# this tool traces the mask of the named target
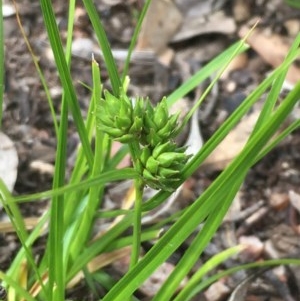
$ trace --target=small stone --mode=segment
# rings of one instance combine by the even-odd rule
[[[30,163],[30,168],[35,171],[39,172],[41,174],[46,174],[53,175],[54,173],[54,165],[46,162],[44,162],[40,160],[35,160]]]
[[[243,22],[250,18],[251,12],[251,5],[250,1],[240,0],[235,0],[234,3],[233,9],[233,13],[234,17],[237,22]]]
[[[285,193],[279,193],[275,192],[270,195],[270,206],[274,209],[278,211],[280,211],[286,208],[289,204],[289,198],[287,194]]]
[[[299,214],[300,212],[300,194],[297,193],[293,191],[289,191],[289,198],[292,205],[298,212]]]
[[[151,297],[155,296],[161,287],[162,285],[168,278],[174,269],[174,265],[170,263],[166,262],[165,262],[148,278],[140,288],[139,290],[147,296],[151,296]],[[181,282],[180,287],[182,287],[186,284],[187,280],[186,278]]]
[[[260,241],[258,237],[254,236],[241,236],[239,239],[239,244],[241,244],[245,246],[245,249],[242,251],[241,256],[242,260],[246,262],[252,262],[260,257],[264,249],[264,245],[262,241]]]
[[[291,19],[287,20],[284,24],[288,32],[289,36],[295,37],[299,32],[300,30],[300,21],[297,19]]]
[[[233,93],[237,88],[237,86],[236,82],[232,81],[229,81],[226,86],[226,88],[225,86],[227,92],[229,93]]]
[[[220,281],[216,282],[209,287],[204,293],[205,296],[207,300],[211,301],[215,301],[224,300],[225,297],[229,294],[230,290],[222,281],[223,280],[218,280]]]

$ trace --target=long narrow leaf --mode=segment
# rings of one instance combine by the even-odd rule
[[[217,254],[211,258],[200,267],[191,278],[176,297],[175,297],[174,301],[187,301],[191,299],[195,294],[197,291],[195,293],[195,288],[197,285],[206,274],[215,268],[220,264],[221,264],[231,257],[242,251],[244,247],[241,245],[239,245],[225,250]]]
[[[70,73],[61,42],[59,33],[52,7],[51,6],[51,2],[47,0],[41,0],[41,6],[44,19],[50,42],[53,52],[56,63],[57,68],[63,89],[70,108],[82,143],[83,149],[87,159],[88,165],[92,168],[93,160],[93,155],[84,124],[81,114],[79,104],[72,81]]]
[[[288,69],[288,65],[275,80],[268,95],[259,117],[254,128],[253,133],[254,134],[258,128],[262,125],[264,121],[268,120],[272,113],[278,100],[281,89],[282,91],[282,86],[285,80]],[[295,56],[299,48],[300,42],[300,34],[298,34],[298,35],[295,39],[285,59],[285,61],[287,61]]]
[[[192,174],[212,152],[220,143],[227,135],[252,106],[267,89],[272,83],[291,62],[295,59],[296,55],[295,56],[283,64],[279,67],[267,78],[251,93],[250,93],[242,103],[229,117],[220,127],[213,135],[204,145],[201,149],[191,160],[187,165],[182,172],[182,182],[192,175]],[[144,211],[152,210],[163,202],[170,194],[169,192],[165,192],[161,191],[142,206]],[[233,51],[234,51],[234,48],[229,48]]]
[[[245,44],[243,44],[241,48],[241,42],[239,41],[234,44],[220,54],[208,63],[203,67],[195,74],[188,80],[184,83],[177,89],[167,97],[168,106],[172,106],[176,101],[184,96],[191,91],[207,78],[208,78],[223,66],[234,53],[238,54],[243,52],[250,47]],[[236,52],[237,48],[239,50]]]
[[[64,204],[65,200],[64,195],[54,196],[51,202],[51,209],[49,233],[47,253],[46,255],[49,261],[49,300],[64,300],[65,296],[65,276],[66,264],[64,260],[64,246],[63,242],[64,234]],[[53,181],[53,189],[56,189],[64,185],[65,177],[67,154],[68,113],[68,93],[65,89],[62,96],[61,114],[59,130],[55,169]],[[66,67],[70,71],[71,51],[75,5],[75,1],[71,0],[69,4],[68,37],[66,48],[65,59],[58,63],[57,64],[58,69]],[[63,54],[59,36],[56,24],[49,23],[48,32],[49,33],[49,29],[53,30],[53,34],[49,34],[49,38],[52,42],[52,48],[55,40],[58,46],[55,50],[53,47],[53,52],[56,59]],[[82,133],[86,142],[88,141],[84,126],[81,117],[80,111],[76,119],[82,122]],[[53,14],[49,8],[48,13],[44,11],[44,18],[53,21]],[[68,83],[71,88],[72,87],[71,78],[65,78],[65,87]],[[73,108],[78,109],[78,103],[76,102]]]
[[[118,223],[113,227],[106,232],[99,240],[95,242],[89,247],[84,250],[77,258],[67,276],[67,281],[70,281],[84,266],[98,254],[104,250],[132,224],[133,213],[129,212],[127,216],[126,216]]]
[[[47,252],[48,250],[49,268],[50,266],[49,273],[49,300],[64,300],[64,276],[63,247],[64,225],[64,195],[59,195],[52,198],[51,203],[51,211],[49,232],[48,245]],[[63,96],[61,111],[61,122],[59,128],[58,142],[55,162],[56,160],[53,182],[53,189],[55,189],[64,186],[66,166],[67,133],[68,125],[68,105]]]
[[[215,190],[207,201],[211,204],[211,211],[202,228],[199,232],[194,240],[178,263],[173,271],[154,298],[153,301],[164,300],[169,300],[177,289],[184,277],[188,274],[190,270],[195,264],[202,252],[216,232],[228,210],[245,177],[245,172],[236,175],[235,179],[233,184],[223,185],[224,189]],[[224,193],[225,189],[228,193]]]
[[[300,85],[299,83],[289,95],[286,102],[281,105],[276,112],[271,120],[253,136],[253,138],[247,147],[218,178],[186,211],[179,219],[151,249],[140,262],[119,281],[108,294],[104,297],[103,301],[120,301],[128,297],[153,273],[155,269],[167,259],[191,233],[197,226],[203,212],[203,208],[207,202],[205,201],[211,194],[215,194],[217,190],[228,188],[228,179],[233,178],[235,174],[239,174],[244,175],[246,171],[250,168],[254,160],[248,158],[255,158],[256,155],[263,147],[291,111],[297,102],[300,95]],[[221,200],[216,198],[216,202]]]
[[[101,47],[109,75],[113,90],[115,96],[119,96],[121,86],[122,86],[119,74],[118,73],[115,61],[112,54],[111,48],[108,41],[105,31],[101,22],[93,1],[89,0],[83,0],[84,5],[91,21],[93,26],[94,30],[99,42],[99,46]]]
[[[13,287],[16,292],[21,296],[25,299],[23,300],[32,301],[36,301],[30,294],[15,281],[13,279],[2,272],[0,270],[0,278],[2,279],[12,287]]]
[[[73,258],[76,258],[83,248],[86,242],[88,241],[90,232],[93,224],[90,222],[94,217],[96,210],[100,207],[101,199],[99,196],[103,194],[104,185],[99,185],[95,186],[90,186],[87,196],[88,200],[82,215],[78,220],[80,224],[76,232],[74,232],[73,240],[71,244],[72,247],[69,250],[69,254],[67,254]],[[98,175],[103,171],[104,167],[105,147],[104,148],[105,135],[100,129],[96,127],[95,147],[95,151],[94,162],[92,171],[91,176],[94,177]],[[94,59],[92,62],[93,84],[93,107],[95,108],[97,103],[101,96],[102,91],[101,90],[100,71],[97,63]]]
[[[7,189],[4,183],[0,177],[0,200],[13,225],[16,232],[21,242],[24,249],[25,255],[26,253],[26,258],[35,272],[39,282],[45,292],[45,288],[42,281],[42,278],[35,263],[32,252],[29,244],[27,244],[28,234],[22,217],[19,209],[17,205],[13,200],[13,198]],[[18,277],[17,270],[13,270],[11,274],[12,277]]]
[[[231,175],[226,175],[227,180],[224,181],[223,190],[219,189],[220,196],[210,200],[215,203],[221,200],[223,210],[215,210],[207,220],[202,230],[180,261],[164,285],[154,298],[154,300],[169,300],[179,284],[196,261],[198,256],[200,256],[200,252],[204,250],[205,245],[213,235],[217,228],[216,228],[223,218],[221,211],[225,215],[234,197],[243,181],[247,171],[253,163],[255,157],[256,151],[259,147],[258,139],[263,143],[269,139],[272,134],[271,132],[275,133],[294,106],[300,95],[300,84],[295,90],[281,106],[275,114],[273,118],[268,123],[265,128],[262,128],[260,132],[264,132],[265,136],[255,132],[252,138],[257,140],[257,146],[250,142],[247,145],[239,157],[244,157],[244,164],[242,160],[234,162],[232,164],[224,173],[224,178],[227,170],[230,171],[231,167],[236,169]],[[252,148],[251,154],[248,152],[248,161],[245,153]],[[209,224],[210,218],[212,216],[212,224]],[[214,194],[218,191],[218,187],[216,187]],[[230,198],[229,196],[232,191],[233,194]],[[223,195],[223,200],[219,197]],[[228,208],[223,211],[225,206]],[[230,191],[228,191],[228,187],[230,187]],[[234,186],[235,191],[232,190]]]
[[[125,78],[127,75],[129,67],[131,56],[134,48],[136,44],[137,38],[138,40],[138,35],[140,31],[141,27],[147,11],[152,0],[146,0],[145,5],[144,3],[143,9],[139,17],[138,22],[135,28],[133,36],[131,40],[130,45],[128,49],[128,53],[126,58],[122,75],[121,79],[123,84]]]
[[[93,186],[102,185],[106,183],[123,180],[136,178],[139,174],[131,168],[123,168],[125,169],[106,171],[108,172],[104,172],[100,175],[84,180],[80,183],[72,184],[52,190],[47,191],[34,194],[16,197],[14,199],[15,202],[21,202],[45,199],[59,195],[65,194],[66,193],[73,192],[77,193],[81,190],[87,189]]]
[[[16,16],[19,27],[29,52],[30,52],[32,60],[35,66],[36,70],[38,74],[44,90],[46,95],[53,122],[56,135],[57,138],[58,136],[58,124],[56,118],[56,114],[51,96],[45,77],[40,67],[38,58],[35,54],[28,39],[20,18],[18,9],[16,4],[14,0],[14,5],[16,12]]]
[[[300,259],[289,259],[283,258],[285,259],[278,259],[262,261],[251,263],[246,264],[237,266],[218,273],[206,279],[196,288],[196,292],[199,292],[203,290],[211,284],[220,279],[227,276],[239,271],[246,269],[258,268],[273,267],[280,265],[300,265]]]

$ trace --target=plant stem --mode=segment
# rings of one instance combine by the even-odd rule
[[[140,253],[141,235],[141,228],[142,206],[142,201],[144,184],[142,180],[139,178],[135,180],[135,193],[136,195],[135,200],[134,211],[133,232],[133,236],[132,251],[129,270],[130,269],[131,269],[137,264],[139,257]]]
[[[144,184],[142,178],[136,178],[135,181],[135,203],[134,207],[133,228],[133,235],[132,252],[130,262],[129,270],[133,268],[138,261],[140,253],[141,233],[141,225],[142,205],[142,201]],[[135,170],[138,170],[138,165],[139,165],[138,161],[140,156],[140,144],[136,141],[132,141],[129,146],[131,157]]]

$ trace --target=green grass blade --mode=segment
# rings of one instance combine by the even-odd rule
[[[294,7],[300,9],[300,3],[298,2],[296,1],[298,0],[285,0],[285,1],[289,6]]]
[[[23,300],[30,301],[36,301],[36,299],[35,299],[23,288],[15,281],[13,279],[2,272],[0,270],[0,279],[4,280],[9,286],[13,287],[15,291],[19,296],[23,298]]]
[[[132,245],[132,249],[130,263],[129,269],[133,268],[135,266],[139,259],[141,252],[141,235],[142,229],[141,231],[142,225],[142,204],[143,198],[144,184],[140,178],[136,179],[135,180],[135,185],[134,183],[135,191],[134,213],[133,226]]]
[[[234,53],[237,55],[243,52],[250,47],[243,43],[241,48],[241,41],[234,44],[227,49],[212,60],[203,67],[195,74],[188,80],[184,83],[177,89],[167,97],[167,101],[169,106],[171,106],[178,100],[194,89],[196,87],[202,82],[213,74],[220,69],[220,67],[227,63],[228,63],[228,58],[232,57]]]
[[[16,12],[16,16],[19,27],[24,40],[29,51],[31,55],[32,60],[34,64],[39,77],[46,95],[54,126],[55,133],[56,135],[54,136],[58,137],[58,125],[57,121],[56,114],[51,96],[46,80],[42,71],[40,67],[38,58],[35,54],[28,39],[20,18],[18,9],[15,2],[14,1],[14,5]]]
[[[84,152],[86,156],[89,167],[92,167],[93,161],[93,154],[88,139],[84,123],[81,114],[80,109],[70,73],[65,56],[61,42],[59,33],[56,21],[50,1],[45,0],[41,0],[41,6],[45,24],[48,33],[49,39],[54,56],[57,68],[61,82],[64,92],[72,113],[74,120],[76,126],[81,140]]]
[[[198,286],[197,287],[195,293],[203,291],[204,289],[216,281],[222,278],[232,274],[239,271],[247,269],[258,268],[275,267],[279,265],[300,265],[300,259],[276,259],[272,260],[269,260],[246,264],[231,268],[216,274],[202,281],[202,283]]]
[[[28,238],[25,243],[25,247],[24,249],[24,244],[14,259],[9,268],[6,272],[7,275],[11,277],[17,273],[19,273],[19,269],[21,265],[22,261],[24,261],[24,259],[26,255],[26,246],[31,247],[34,242],[39,238],[42,232],[43,228],[48,220],[49,219],[50,211],[47,211],[41,218],[37,225],[35,227],[29,235]]]
[[[287,66],[291,64],[296,55],[295,56],[276,69],[271,75],[267,78],[251,93],[250,93],[242,103],[229,117],[203,146],[199,152],[195,155],[187,165],[182,172],[182,182],[192,175],[192,174],[212,152],[227,135],[234,127],[238,122],[250,109],[253,105],[259,98],[268,88]],[[143,211],[148,211],[153,209],[162,203],[170,194],[169,192],[160,192],[148,201],[143,204]]]
[[[102,173],[102,174],[95,177],[84,180],[80,183],[72,184],[52,190],[47,191],[28,195],[15,197],[15,202],[26,202],[36,200],[45,199],[56,196],[64,194],[73,192],[77,194],[81,190],[85,190],[93,186],[101,185],[112,182],[117,181],[125,180],[129,178],[134,178],[138,177],[138,173],[131,168],[123,168],[125,169],[107,171]]]
[[[253,133],[257,132],[256,131],[272,114],[279,97],[280,91],[281,93],[282,86],[285,80],[288,69],[288,65],[275,80],[265,101],[265,104],[258,119],[254,128]],[[300,40],[300,34],[298,34],[293,43],[284,61],[287,61],[293,58],[297,53],[299,48]]]
[[[229,186],[229,182],[223,189],[215,190],[207,201],[211,204],[210,212],[208,217],[204,223],[203,227],[176,266],[166,281],[153,299],[153,301],[164,300],[170,300],[172,296],[179,286],[184,277],[186,276],[199,258],[202,252],[216,232],[228,210],[245,177],[245,173],[236,175],[232,186]],[[218,202],[217,200],[222,200],[222,202]],[[227,193],[223,192],[227,189]]]
[[[76,0],[71,0],[69,1],[68,12],[68,26],[66,46],[65,52],[65,56],[67,65],[69,68],[70,69],[71,60],[72,52],[73,31],[74,27],[75,14],[75,10]]]
[[[94,30],[103,53],[104,59],[110,79],[112,86],[113,92],[115,96],[119,96],[120,90],[122,86],[121,82],[116,65],[105,31],[101,22],[97,11],[94,4],[92,0],[83,0],[84,5],[91,21]]]
[[[91,172],[88,168],[87,163],[82,146],[79,146],[75,163],[73,171],[69,182],[73,185],[80,185],[84,182],[81,180],[85,178],[89,179],[91,177],[87,175]],[[70,224],[73,217],[74,212],[83,198],[86,192],[86,188],[81,191],[75,190],[67,193],[66,198],[65,222],[66,228]],[[89,107],[87,114],[86,127],[89,141],[91,142],[93,138],[95,125],[94,124],[94,108],[92,99],[91,99]]]
[[[146,0],[141,13],[139,17],[138,22],[135,28],[134,32],[130,45],[128,49],[128,53],[125,61],[121,79],[122,83],[124,82],[125,78],[127,75],[129,67],[131,56],[137,41],[138,37],[143,21],[148,10],[150,4],[152,0]]]
[[[96,299],[100,298],[98,291],[96,287],[95,282],[93,276],[88,270],[86,267],[83,270],[84,278],[87,285],[90,291]]]
[[[181,132],[184,127],[185,127],[192,116],[208,95],[211,91],[213,87],[217,82],[220,78],[221,76],[229,65],[232,60],[242,51],[245,49],[245,42],[251,33],[251,31],[249,31],[247,35],[243,38],[237,46],[237,47],[233,52],[230,57],[227,58],[227,60],[224,65],[222,65],[217,74],[199,98],[194,105],[185,116],[183,121],[178,132]]]
[[[297,119],[283,131],[270,142],[258,155],[256,159],[256,163],[257,162],[260,160],[269,152],[282,141],[289,135],[294,131],[300,127],[300,119]]]
[[[43,290],[45,293],[45,288],[40,274],[34,260],[31,250],[30,245],[26,243],[28,240],[28,234],[24,222],[23,218],[17,205],[13,200],[13,198],[10,193],[7,189],[4,183],[0,177],[0,200],[6,212],[9,217],[12,224],[24,249],[26,256],[26,258],[30,264],[34,271]],[[12,277],[18,277],[17,270],[13,270],[16,272],[11,274]]]
[[[191,161],[182,172],[185,179],[193,173],[198,167],[208,156],[216,147],[227,135],[230,131],[245,114],[249,111],[253,104],[257,102],[261,96],[286,67],[291,64],[296,55],[292,59],[287,61],[278,68],[267,78],[251,93],[250,93],[242,103],[230,116],[204,145],[202,149],[193,157]]]
[[[287,97],[286,102],[282,103],[271,119],[260,129],[256,133],[243,151],[221,174],[213,183],[185,212],[178,220],[154,246],[150,250],[139,263],[122,278],[108,293],[102,301],[120,301],[128,297],[153,273],[156,268],[166,260],[193,231],[205,216],[212,212],[212,204],[217,204],[224,201],[219,196],[228,194],[228,187],[236,187],[234,183],[241,184],[236,175],[244,176],[252,165],[256,156],[275,132],[291,111],[297,102],[300,95],[300,82],[293,91]],[[224,206],[230,205],[228,201]],[[214,194],[217,197],[213,198]],[[208,202],[213,200],[215,202]]]
[[[192,253],[189,253],[190,249],[186,252],[184,256],[174,270],[171,275],[166,282],[166,284],[162,287],[161,292],[165,288],[164,294],[160,292],[157,294],[156,298],[161,298],[164,300],[169,300],[170,296],[175,290],[176,279],[174,280],[173,274],[177,279],[182,279],[188,272],[187,265],[188,267],[188,262],[191,261],[192,256],[196,253],[197,255],[197,252],[193,242],[191,246]],[[296,99],[298,98],[300,94],[300,90],[298,86],[298,89],[296,89],[294,97]],[[292,101],[287,101],[286,104],[286,110],[290,111],[290,109],[288,109],[288,104],[292,105],[296,103]],[[206,225],[206,223],[202,231],[207,235],[207,232],[211,231],[212,227],[210,227],[206,232],[204,229]],[[200,234],[200,238],[199,243],[202,244],[205,240]],[[282,105],[282,116],[287,116],[286,112],[284,113],[285,110]],[[276,127],[278,128],[282,122],[282,120],[276,123],[274,122]],[[181,278],[179,278],[179,274],[184,271],[185,270]],[[182,269],[180,269],[180,264],[182,263],[184,264]],[[279,118],[280,115],[277,111],[276,114]],[[179,284],[181,280],[180,280],[176,282],[178,286]],[[184,261],[184,258],[187,258],[187,261]],[[227,183],[229,187],[231,187],[229,183]],[[192,267],[191,263],[190,265],[189,264],[190,268]],[[175,271],[179,269],[179,272]],[[298,94],[299,95],[295,97],[295,95],[297,95]],[[197,259],[196,257],[194,261]],[[293,96],[289,97],[292,98]],[[216,214],[219,214],[219,210],[218,213]],[[251,144],[250,142],[249,145]],[[169,286],[168,284],[169,281]]]
[[[120,249],[124,247],[132,245],[132,237],[130,236],[126,236],[128,237],[123,237],[113,242],[107,246],[108,247],[103,250],[106,252],[111,252],[115,250]],[[153,240],[158,238],[161,230],[160,229],[158,230],[148,230],[141,233],[141,242]]]
[[[67,281],[70,281],[82,268],[98,254],[107,248],[108,248],[111,243],[115,241],[115,239],[119,237],[124,231],[130,227],[132,223],[133,213],[129,212],[120,222],[106,232],[100,239],[96,241],[89,247],[84,250],[76,259],[72,267],[68,273],[67,277]]]
[[[64,235],[64,195],[59,195],[52,198],[47,253],[49,264],[49,294],[47,297],[51,300],[64,300],[65,296],[65,276],[64,247],[63,241]],[[58,139],[55,164],[55,170],[53,180],[53,188],[55,189],[63,186],[65,180],[67,145],[68,119],[68,92],[64,90],[62,98],[61,114]],[[74,13],[75,9],[75,1],[70,1],[69,8],[68,34],[65,57],[65,60],[62,59],[57,65],[58,69],[61,68],[67,67],[68,72],[70,68]],[[63,54],[62,47],[56,24],[49,23],[48,30],[49,37],[52,47],[55,43],[57,45],[56,49],[52,48],[56,61],[59,56]],[[43,10],[45,20],[50,21],[54,16],[50,5],[47,12]],[[82,128],[85,141],[88,143],[87,135],[85,129],[81,116],[80,111],[78,111],[77,122],[79,119],[82,123]],[[70,78],[66,78],[61,82],[65,88],[69,81],[70,87],[74,89]],[[74,108],[78,107],[77,101]],[[49,33],[51,28],[53,32]],[[63,83],[65,79],[65,86]]]
[[[93,224],[90,221],[94,219],[95,211],[96,213],[97,208],[100,208],[102,199],[99,196],[103,194],[104,185],[99,185],[95,186],[90,186],[87,196],[87,204],[80,219],[80,223],[79,227],[75,233],[74,231],[74,235],[72,243],[72,247],[69,251],[71,257],[76,258],[81,251],[88,239]],[[95,152],[93,169],[91,174],[92,178],[100,174],[101,174],[104,168],[105,146],[105,134],[96,127],[95,142]],[[100,71],[97,63],[94,59],[92,62],[93,86],[93,107],[95,108],[97,103],[101,97],[102,92],[101,89]]]
[[[64,195],[59,195],[52,198],[51,203],[51,211],[49,231],[48,244],[49,276],[50,296],[50,300],[64,300],[64,272],[63,249],[64,223]],[[55,162],[55,169],[53,181],[53,189],[56,189],[64,185],[66,166],[67,133],[68,125],[68,105],[64,97],[61,108],[61,124],[60,122],[58,141]]]
[[[237,254],[243,250],[243,246],[239,245],[225,250],[217,254],[204,263],[199,269],[191,278],[175,298],[174,301],[187,301],[191,299],[197,292],[195,288],[202,278],[207,274],[213,269],[224,262],[231,257]]]
[[[116,301],[128,298],[150,274],[172,254],[190,234],[194,231],[195,227],[193,223],[197,224],[202,222],[207,216],[210,209],[209,203],[205,202],[201,204],[200,209],[194,207],[197,203],[199,206],[199,200],[196,200],[193,209],[189,208],[169,230],[150,250],[132,270],[124,276],[104,298],[103,301],[114,300]],[[189,212],[197,213],[196,221],[190,222],[191,216]]]

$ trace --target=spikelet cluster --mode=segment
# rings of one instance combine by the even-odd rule
[[[104,132],[111,136],[114,139],[123,143],[130,143],[134,139],[139,139],[143,126],[143,122],[144,108],[143,99],[137,99],[135,106],[133,106],[131,101],[124,93],[120,95],[120,99],[116,97],[107,91],[104,91],[104,99],[100,99],[99,103],[96,109],[97,126]]]
[[[167,104],[165,97],[155,108],[149,101],[139,97],[134,103],[124,94],[117,98],[108,92],[104,92],[104,98],[99,101],[96,112],[97,124],[101,130],[108,134],[114,139],[123,143],[130,143],[134,141],[138,141],[140,146],[140,155],[136,166],[145,184],[155,189],[162,189],[168,191],[172,191],[177,188],[180,177],[180,172],[190,157],[185,154],[185,148],[178,146],[172,141],[178,129],[178,118],[179,114],[169,115]]]

